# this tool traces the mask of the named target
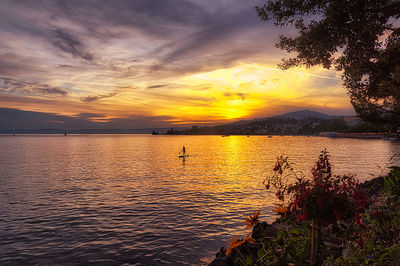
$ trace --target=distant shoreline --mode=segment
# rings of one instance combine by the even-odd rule
[[[246,135],[240,134],[225,135],[217,134],[187,134],[183,133],[179,134],[169,134],[165,133],[157,134],[153,134],[150,132],[97,132],[93,133],[81,132],[77,132],[69,133],[66,135],[62,132],[53,133],[39,132],[28,132],[20,133],[0,133],[0,136],[19,136],[40,135],[55,136],[93,135],[142,135],[165,136],[219,136],[223,137],[238,136],[250,137],[253,136],[264,136],[268,138],[277,137],[313,137],[336,138],[341,138],[364,139],[376,139],[396,141],[400,141],[400,137],[396,136],[391,136],[386,134],[378,133],[346,133],[326,132],[322,132],[317,135],[294,135],[286,134],[288,135],[265,134],[250,134]]]

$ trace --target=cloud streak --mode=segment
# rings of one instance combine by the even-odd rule
[[[80,99],[84,102],[93,102],[103,99],[112,97],[117,95],[119,93],[115,92],[111,92],[111,93],[101,95],[89,96],[83,97]]]
[[[66,88],[54,87],[47,84],[43,84],[35,82],[31,82],[20,80],[10,78],[0,77],[0,92],[11,94],[39,95],[50,95],[67,96],[69,92]]]
[[[54,41],[52,41],[52,45],[57,48],[66,53],[70,54],[74,57],[79,58],[86,60],[91,61],[93,60],[93,56],[88,52],[84,50],[86,50],[82,42],[78,38],[67,32],[63,30],[59,29],[58,29],[54,31]]]

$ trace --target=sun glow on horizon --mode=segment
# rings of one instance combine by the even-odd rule
[[[217,69],[212,71],[188,75],[175,81],[179,88],[175,93],[185,96],[190,96],[193,100],[192,104],[178,102],[168,110],[174,117],[182,117],[175,122],[182,124],[192,121],[204,120],[208,118],[212,120],[229,121],[240,119],[251,118],[262,110],[267,116],[269,105],[272,109],[279,105],[292,106],[334,107],[344,108],[348,103],[344,90],[340,85],[340,79],[336,77],[334,73],[320,68],[306,69],[300,68],[284,71],[268,65],[244,64],[239,64],[229,68]],[[320,79],[330,81],[326,93],[315,93],[321,89],[314,86],[321,85]],[[158,114],[165,113],[161,105]],[[205,84],[206,88],[197,89]]]
[[[39,103],[43,106],[39,109],[66,115],[78,117],[86,109],[88,114],[93,114],[88,120],[101,123],[114,119],[129,117],[133,114],[143,117],[151,116],[166,118],[163,120],[173,125],[225,123],[241,119],[248,119],[277,114],[287,109],[298,107],[324,109],[345,108],[349,106],[349,101],[336,73],[320,68],[314,68],[310,69],[300,68],[284,71],[270,65],[241,63],[228,68],[221,68],[210,71],[185,75],[180,77],[159,79],[156,85],[151,86],[149,82],[142,81],[133,85],[128,79],[114,80],[120,89],[109,92],[104,87],[100,94],[91,98],[82,96],[81,90],[77,93],[71,92],[68,96],[69,108],[62,109],[58,101],[44,101],[38,97],[38,104],[33,104],[36,110]],[[33,110],[27,104],[24,110]],[[99,113],[103,115],[95,115]]]
[[[127,78],[113,79],[105,84],[115,83],[116,90],[110,91],[103,87],[96,96],[84,96],[80,90],[70,92],[67,98],[69,108],[63,109],[57,100],[48,101],[38,98],[38,103],[33,105],[33,110],[26,104],[24,110],[33,111],[37,110],[38,104],[42,105],[39,110],[77,117],[84,113],[89,113],[87,120],[101,124],[111,120],[122,118],[137,117],[164,117],[163,120],[172,125],[225,123],[243,119],[249,119],[279,114],[288,109],[302,108],[319,109],[344,109],[349,107],[349,101],[344,90],[341,86],[337,73],[320,68],[314,68],[310,69],[300,68],[284,71],[279,69],[272,65],[241,63],[228,68],[220,68],[205,72],[184,75],[173,78],[160,78],[152,83],[143,80],[134,84]],[[83,85],[87,84],[86,77]]]

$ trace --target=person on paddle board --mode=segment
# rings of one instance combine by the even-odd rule
[[[185,156],[186,156],[186,150],[184,145],[182,148],[182,155]]]

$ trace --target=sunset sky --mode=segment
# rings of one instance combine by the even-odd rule
[[[276,66],[286,54],[273,46],[280,34],[295,34],[292,28],[275,28],[272,23],[261,22],[253,8],[264,1],[221,0],[199,1],[168,0],[158,1],[82,1],[78,0],[52,1],[0,1],[0,127],[28,128],[53,127],[88,128],[140,128],[220,124],[238,120],[264,117],[302,109],[310,109],[336,115],[353,115],[354,111],[341,84],[340,73],[315,67],[311,69],[300,68],[283,71]]]

